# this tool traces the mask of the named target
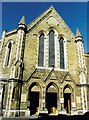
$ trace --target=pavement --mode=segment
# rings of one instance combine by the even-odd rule
[[[68,116],[70,115],[66,116],[68,115],[63,115],[53,116],[43,115],[38,117],[36,116],[22,117],[12,117],[6,118],[8,117],[2,117],[2,119],[0,120],[89,120],[89,114],[85,114],[87,115],[78,115]]]

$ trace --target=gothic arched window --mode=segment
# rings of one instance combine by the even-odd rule
[[[65,68],[64,57],[64,39],[61,37],[59,42],[60,46],[59,44],[60,48],[60,68],[63,69]]]
[[[53,64],[55,67],[55,51],[54,38],[54,31],[52,29],[49,33],[49,67],[52,67]]]
[[[38,66],[44,66],[44,34],[41,34],[39,38],[39,47],[38,60]]]
[[[10,58],[11,51],[12,43],[10,41],[7,47],[6,56],[5,62],[5,66],[8,66]]]

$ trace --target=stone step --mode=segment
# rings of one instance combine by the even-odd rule
[[[24,117],[12,117],[14,118],[9,117],[9,118],[4,117],[3,116],[1,120],[89,120],[89,114],[87,115],[78,115],[70,116],[64,115],[52,116],[44,115],[40,117],[39,115],[39,117],[32,115],[34,116]]]

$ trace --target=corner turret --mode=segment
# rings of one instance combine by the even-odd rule
[[[23,15],[19,23],[18,24],[18,31],[19,29],[24,30],[25,33],[27,29],[25,18]]]
[[[80,85],[83,85],[87,83],[86,78],[86,68],[84,56],[84,50],[83,41],[83,37],[82,37],[80,32],[77,28],[76,33],[75,41],[77,45],[78,59],[78,69],[79,73]],[[87,90],[84,86],[82,87],[81,88],[81,92],[82,90],[81,95],[81,102],[83,111],[87,110],[87,97],[86,93],[87,95]]]
[[[83,42],[83,38],[78,28],[77,27],[76,34],[76,38],[75,36],[76,39],[75,40],[76,42],[79,41]]]

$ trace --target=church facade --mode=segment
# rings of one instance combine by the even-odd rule
[[[43,114],[55,115],[62,114],[66,114],[75,115],[82,114],[86,113],[89,109],[89,57],[89,53],[84,53],[83,38],[81,34],[77,28],[75,36],[70,29],[54,8],[52,6],[49,8],[37,18],[33,22],[27,26],[25,22],[25,17],[23,16],[20,21],[17,28],[11,31],[7,32],[8,31],[3,31],[2,37],[0,40],[0,114],[7,117],[12,116],[27,116]]]

